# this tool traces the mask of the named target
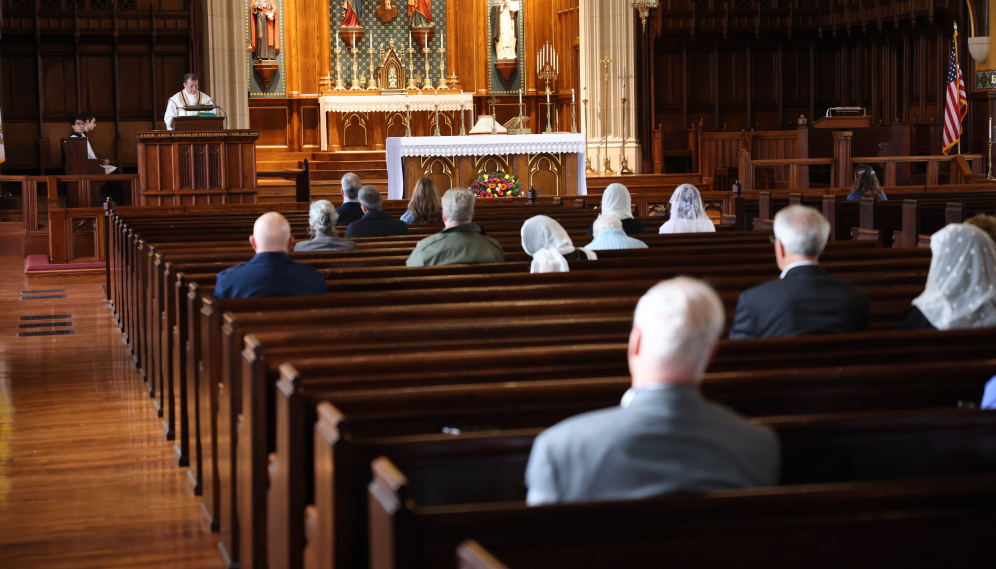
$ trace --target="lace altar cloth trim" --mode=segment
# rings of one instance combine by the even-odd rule
[[[585,137],[580,134],[538,134],[536,135],[491,135],[456,137],[422,137],[400,138],[400,153],[401,157],[422,156],[475,156],[550,153],[565,153],[578,154],[584,152]]]
[[[319,101],[323,112],[402,112],[406,112],[405,105],[406,99],[404,95],[383,96],[373,95],[371,96],[335,96],[321,97]],[[411,112],[431,112],[435,111],[434,103],[436,99],[432,92],[428,94],[408,96],[408,101],[411,106]],[[440,94],[438,98],[440,111],[452,112],[460,110],[461,94]],[[463,99],[465,106],[465,110],[473,108],[472,101],[472,94],[465,94]]]

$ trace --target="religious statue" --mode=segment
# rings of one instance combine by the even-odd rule
[[[349,27],[361,27],[360,17],[359,0],[343,0],[343,4],[344,14],[340,24],[340,28]]]
[[[377,16],[385,23],[390,23],[397,16],[398,10],[393,4],[393,0],[381,0],[380,4],[376,11]]]
[[[250,0],[251,46],[258,60],[274,60],[279,52],[278,21],[276,7],[274,0]]]
[[[496,59],[501,60],[513,60],[517,58],[516,49],[517,42],[516,31],[516,19],[520,3],[515,0],[495,0],[492,6],[493,39],[496,51]]]
[[[430,0],[408,0],[408,12],[412,28],[419,28],[434,27],[431,12],[431,7]]]

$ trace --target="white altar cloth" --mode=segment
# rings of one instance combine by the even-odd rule
[[[319,101],[321,118],[320,122],[321,144],[322,151],[327,151],[328,145],[326,116],[330,112],[346,113],[351,112],[375,112],[379,113],[396,112],[405,112],[406,96],[400,93],[399,95],[344,95],[320,97]],[[461,94],[438,94],[439,111],[454,112],[460,111],[460,106],[463,102],[465,110],[473,109],[473,93]],[[422,91],[423,95],[409,95],[407,99],[411,112],[435,112],[436,95],[434,91]]]
[[[403,157],[420,156],[474,156],[520,154],[555,153],[567,154],[575,152],[578,156],[577,165],[578,195],[587,195],[585,168],[585,138],[583,134],[564,134],[509,135],[491,135],[443,137],[389,137],[386,142],[386,153],[389,184],[388,199],[403,199],[404,190]],[[523,184],[527,185],[528,180],[522,180]]]

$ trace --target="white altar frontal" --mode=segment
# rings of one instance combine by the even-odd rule
[[[585,158],[585,139],[583,134],[555,133],[528,135],[494,135],[419,137],[393,137],[386,140],[387,163],[389,180],[388,199],[406,199],[417,181],[424,176],[433,179],[441,193],[453,187],[467,188],[480,174],[498,172],[515,175],[522,183],[524,188],[535,187],[539,195],[586,195]]]

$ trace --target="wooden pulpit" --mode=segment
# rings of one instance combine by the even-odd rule
[[[244,204],[256,203],[257,188],[255,144],[259,137],[259,130],[203,130],[141,131],[136,133],[140,185],[139,192],[141,206]],[[197,121],[224,119],[197,117],[183,117]]]
[[[173,128],[174,132],[204,131],[219,131],[224,130],[225,117],[198,117],[175,117],[173,121]]]

